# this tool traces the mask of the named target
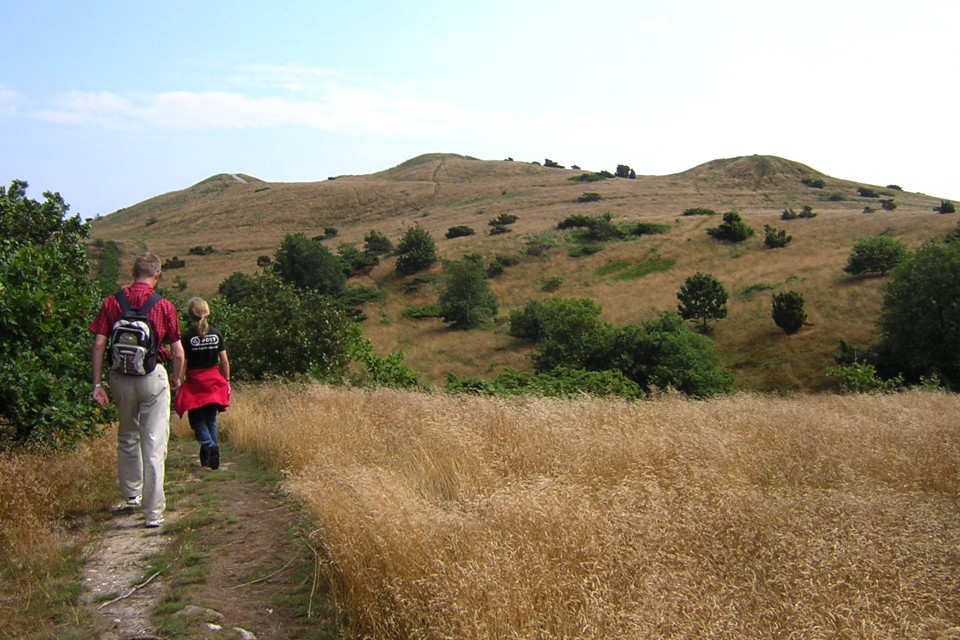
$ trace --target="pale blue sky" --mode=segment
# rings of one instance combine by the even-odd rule
[[[0,0],[5,30],[0,42],[0,182],[27,179],[31,198],[54,189],[83,217],[106,214],[159,194],[188,187],[216,173],[245,173],[270,181],[314,181],[341,174],[364,174],[386,169],[425,152],[454,152],[484,159],[551,160],[596,171],[627,163],[640,174],[661,175],[682,171],[709,160],[757,153],[782,156],[838,177],[960,200],[958,96],[960,2],[953,0],[773,0],[573,1],[566,0],[262,2],[248,1]]]

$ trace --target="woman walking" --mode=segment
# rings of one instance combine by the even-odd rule
[[[208,323],[209,307],[204,299],[195,296],[188,301],[187,312],[194,325],[184,333],[181,339],[186,359],[186,378],[174,402],[174,407],[180,418],[186,412],[191,427],[200,446],[200,464],[216,470],[221,462],[217,436],[217,415],[229,406],[230,386],[230,367],[222,334]]]

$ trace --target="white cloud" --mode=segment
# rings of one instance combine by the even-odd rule
[[[352,88],[325,79],[333,75],[322,73],[304,74],[295,69],[290,75],[274,77],[278,84],[301,91],[309,85],[311,95],[302,96],[276,95],[259,97],[237,92],[211,91],[196,92],[184,91],[126,95],[109,92],[71,92],[60,96],[55,105],[34,111],[31,117],[66,125],[90,126],[114,130],[166,129],[177,130],[298,126],[332,133],[399,136],[437,134],[463,123],[468,116],[459,109],[398,87]]]
[[[0,116],[12,116],[16,114],[19,106],[22,102],[22,98],[18,92],[6,88],[4,85],[0,84]]]

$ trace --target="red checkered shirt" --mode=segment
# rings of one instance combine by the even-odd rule
[[[157,334],[158,344],[158,362],[163,362],[170,358],[169,352],[164,345],[180,341],[181,335],[176,307],[166,299],[162,299],[150,309],[147,316]],[[89,326],[89,330],[95,334],[109,336],[112,332],[113,324],[121,317],[120,305],[113,294],[104,299],[97,315]],[[136,282],[124,289],[132,309],[140,308],[154,291],[150,285],[144,282]]]

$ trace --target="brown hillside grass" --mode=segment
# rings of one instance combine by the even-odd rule
[[[312,183],[239,182],[228,176],[216,176],[186,190],[154,198],[94,222],[92,237],[117,240],[129,255],[143,249],[186,259],[187,267],[167,273],[187,280],[186,295],[214,295],[218,284],[234,271],[255,272],[257,256],[271,256],[286,234],[300,231],[313,238],[333,226],[339,235],[323,242],[334,252],[342,241],[361,246],[364,234],[376,229],[396,242],[407,228],[419,224],[433,235],[442,258],[456,258],[471,251],[492,260],[498,255],[519,256],[522,261],[491,281],[503,318],[532,299],[552,295],[593,298],[604,309],[603,320],[618,324],[643,321],[677,306],[676,294],[685,279],[698,271],[715,275],[730,292],[729,316],[715,325],[713,336],[725,365],[735,373],[737,389],[829,389],[825,372],[841,338],[862,347],[873,341],[883,278],[851,278],[841,271],[857,238],[886,231],[912,248],[956,228],[956,217],[932,212],[940,199],[867,184],[898,204],[895,211],[881,211],[878,200],[858,197],[859,184],[824,175],[805,165],[765,155],[712,161],[679,174],[585,183],[569,180],[584,172],[546,168],[526,162],[484,161],[448,154],[426,154],[383,172]],[[388,300],[366,305],[364,331],[380,356],[402,347],[408,365],[432,384],[443,384],[447,374],[494,375],[506,366],[529,370],[524,347],[506,335],[506,322],[466,334],[451,333],[442,323],[402,318],[403,309],[436,301],[436,292],[428,284],[417,294],[405,294],[390,257],[368,275],[348,283],[379,288]],[[599,254],[582,258],[569,257],[569,236],[556,230],[557,222],[572,214],[599,215],[608,213],[618,222],[643,221],[669,224],[667,234],[607,245]],[[791,289],[804,293],[809,322],[798,334],[786,337],[770,318],[770,294]],[[737,210],[758,235],[743,244],[726,244],[707,237],[706,230],[721,223],[720,217],[682,216],[684,209],[703,206],[719,212]],[[672,269],[633,280],[617,280],[615,274],[598,275],[598,269],[609,263],[636,263],[656,259],[674,260]],[[787,230],[794,242],[782,249],[767,250],[762,242],[764,224]],[[504,212],[518,216],[509,233],[490,237],[488,222]],[[799,209],[810,204],[818,217],[781,222],[784,208]],[[556,245],[543,256],[529,256],[525,248],[533,238]],[[445,240],[446,230],[462,224],[476,229],[474,236]],[[548,294],[541,289],[544,281],[554,275],[564,277],[560,289]],[[576,201],[585,190],[601,193],[602,201],[582,204]],[[812,189],[799,183],[804,176],[825,180],[824,189]],[[189,247],[209,245],[217,251],[205,256],[188,255]],[[878,211],[864,214],[867,204]]]
[[[735,396],[699,403],[668,395],[649,402],[502,400],[309,386],[241,388],[221,424],[230,441],[288,473],[287,488],[311,510],[331,581],[358,638],[960,638],[960,429],[956,424],[959,396],[918,391],[889,396]]]

